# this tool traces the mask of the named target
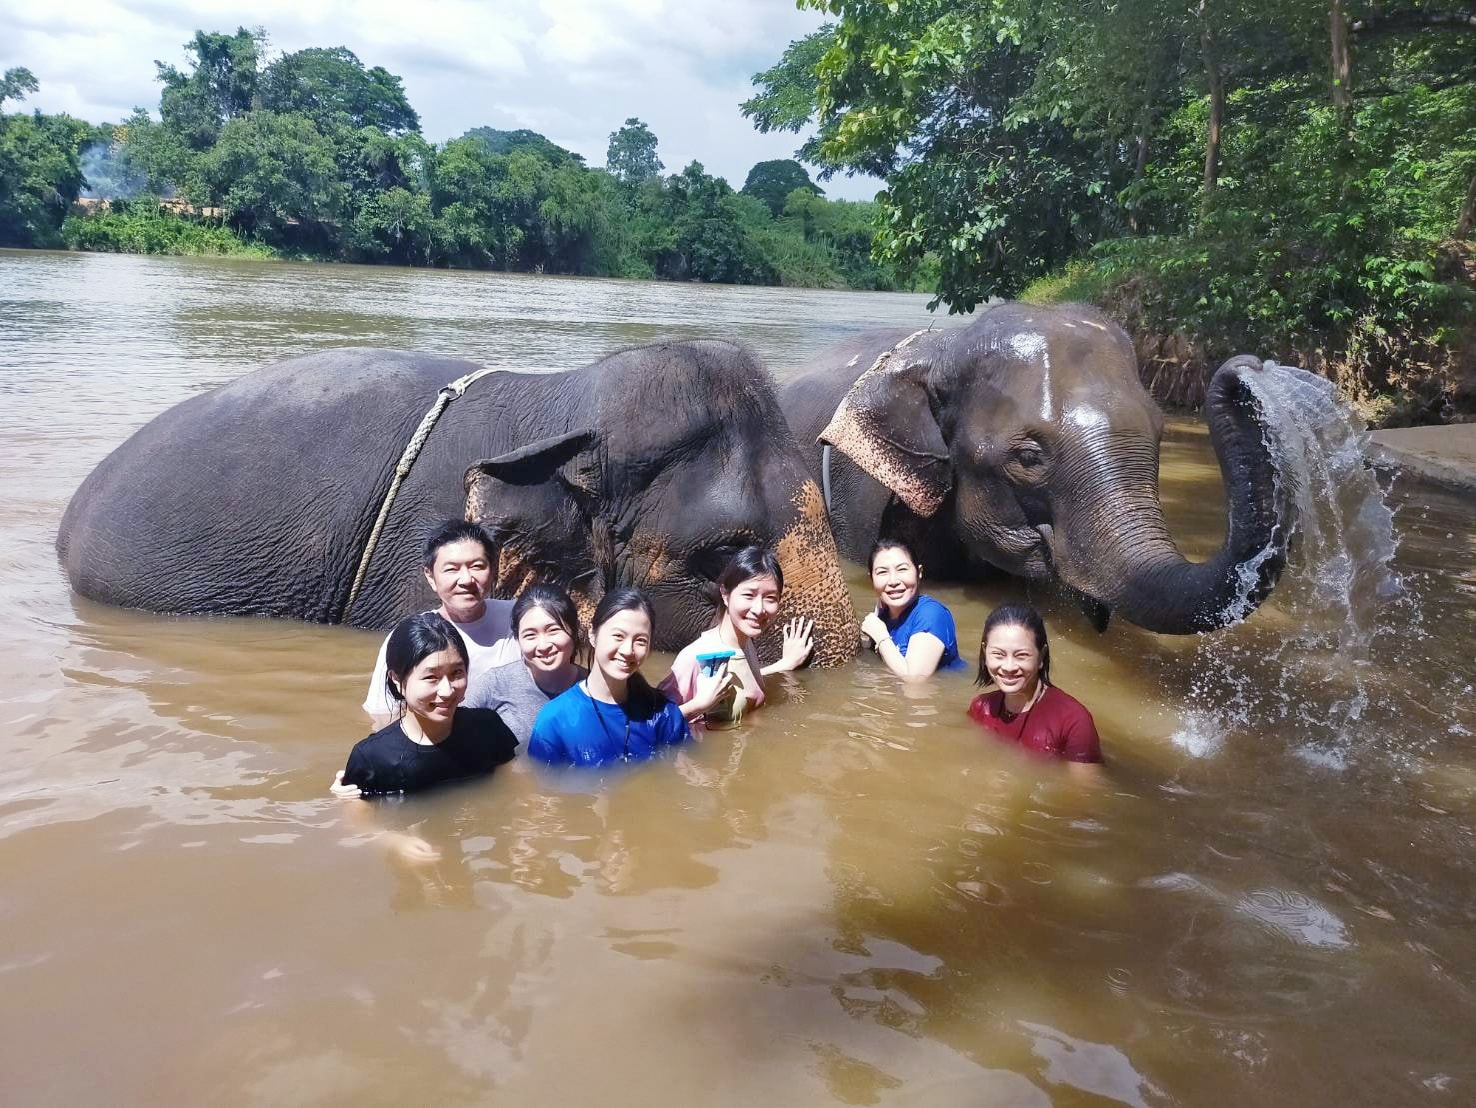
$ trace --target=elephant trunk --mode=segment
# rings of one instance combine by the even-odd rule
[[[1229,501],[1227,536],[1223,546],[1205,563],[1190,562],[1181,555],[1165,525],[1158,493],[1156,448],[1109,460],[1103,451],[1087,463],[1096,469],[1083,483],[1089,494],[1076,500],[1082,518],[1060,521],[1066,525],[1050,536],[1052,556],[1063,581],[1100,601],[1131,622],[1157,633],[1180,634],[1211,631],[1246,618],[1272,590],[1284,566],[1290,526],[1289,501],[1265,440],[1264,414],[1243,375],[1262,371],[1258,359],[1241,355],[1220,366],[1206,392],[1206,416]]]
[[[812,481],[806,481],[797,497],[799,512],[796,522],[778,540],[775,550],[784,574],[784,598],[781,616],[784,621],[797,617],[813,620],[814,650],[810,664],[823,668],[844,664],[856,654],[859,630],[834,539],[827,522],[821,492]],[[759,648],[766,661],[777,656],[783,630],[775,629],[766,634]]]

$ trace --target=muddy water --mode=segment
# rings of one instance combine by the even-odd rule
[[[0,671],[0,1058],[5,1103],[413,1103],[897,1105],[1472,1103],[1476,1098],[1476,738],[1476,543],[1470,503],[1421,490],[1393,490],[1405,599],[1390,605],[1371,641],[1330,651],[1299,634],[1319,617],[1288,602],[1213,640],[1166,640],[1117,625],[1100,637],[1046,596],[1060,682],[1093,709],[1112,763],[1104,785],[1089,789],[987,742],[962,719],[967,677],[903,691],[868,658],[842,671],[799,676],[741,731],[715,735],[677,758],[606,776],[550,776],[520,765],[481,786],[374,810],[330,801],[324,787],[362,730],[357,710],[375,641],[352,631],[259,621],[177,620],[109,609],[70,596],[50,547],[65,499],[98,458],[159,409],[272,358],[347,342],[397,345],[531,369],[582,363],[610,347],[667,334],[737,334],[780,367],[862,324],[923,322],[923,298],[0,252],[0,575],[6,664]],[[1165,445],[1164,501],[1176,530],[1198,555],[1219,542],[1221,492],[1202,427],[1177,419]],[[972,641],[988,607],[1014,591],[995,585],[936,589]],[[384,831],[424,841],[435,860],[406,862]]]

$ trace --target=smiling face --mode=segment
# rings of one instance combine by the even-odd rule
[[[890,547],[877,552],[872,560],[871,571],[872,582],[880,602],[892,614],[900,614],[916,598],[920,576],[920,567],[915,564],[909,552],[903,547]]]
[[[433,565],[424,571],[426,578],[441,603],[441,614],[455,623],[471,623],[485,614],[487,593],[491,580],[493,567],[489,552],[481,542],[475,539],[464,539],[442,545],[435,553]]]
[[[607,682],[624,683],[637,672],[650,650],[652,629],[650,618],[638,608],[615,612],[595,629],[593,647],[594,662]]]
[[[556,673],[571,663],[575,646],[574,639],[569,630],[551,613],[541,607],[532,607],[522,616],[517,629],[518,642],[525,665],[533,673]]]
[[[984,664],[988,674],[1007,696],[1020,694],[1029,695],[1034,693],[1043,660],[1036,644],[1034,633],[1023,625],[1001,624],[990,631],[983,645]]]
[[[468,677],[466,661],[456,650],[448,648],[425,657],[406,674],[393,676],[405,700],[407,710],[419,719],[434,724],[448,724],[465,695]]]
[[[770,574],[745,579],[730,591],[721,590],[725,612],[734,629],[750,639],[755,638],[768,628],[779,610],[781,591],[778,581]]]

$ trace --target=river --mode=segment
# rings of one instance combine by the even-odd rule
[[[777,372],[862,326],[927,324],[924,296],[717,287],[293,264],[0,251],[0,580],[6,662],[0,678],[0,1074],[6,1104],[355,1103],[683,1105],[1472,1104],[1476,1096],[1476,533],[1470,501],[1400,485],[1391,492],[1404,592],[1365,643],[1303,644],[1295,581],[1245,624],[1206,639],[1164,639],[1115,622],[1104,635],[1046,596],[1055,677],[1093,710],[1111,763],[1105,785],[1091,789],[986,740],[961,714],[973,690],[966,674],[903,690],[871,660],[798,677],[740,731],[713,734],[686,755],[569,786],[515,764],[484,785],[353,815],[325,787],[364,728],[358,709],[377,638],[350,630],[255,620],[169,618],[103,607],[70,595],[52,548],[65,501],[95,463],[156,412],[266,361],[347,343],[413,348],[521,370],[578,366],[617,346],[676,334],[739,337]],[[1173,418],[1164,444],[1163,497],[1171,525],[1189,554],[1202,558],[1223,536],[1223,492],[1201,423]],[[931,589],[954,609],[968,653],[989,607],[1018,591],[1003,583]],[[381,827],[418,834],[440,857],[416,866],[381,848]]]

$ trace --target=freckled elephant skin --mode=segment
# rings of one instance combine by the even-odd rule
[[[443,519],[465,515],[483,521],[500,544],[496,591],[509,596],[532,580],[549,580],[569,588],[586,617],[607,587],[633,583],[646,589],[657,611],[657,645],[675,650],[711,624],[710,581],[734,550],[749,542],[786,543],[808,562],[786,593],[786,606],[813,616],[826,633],[816,646],[828,663],[851,655],[854,635],[834,544],[813,519],[813,488],[765,371],[744,349],[726,342],[679,342],[625,350],[582,369],[555,374],[491,373],[447,408],[396,496],[358,598],[346,613],[353,574],[404,447],[442,386],[478,368],[464,361],[365,348],[322,352],[270,366],[165,411],[115,450],[84,481],[66,510],[57,540],[58,556],[76,592],[103,602],[170,613],[278,616],[380,629],[433,602],[418,565],[426,528]]]
[[[1104,624],[1108,610],[1152,631],[1182,633],[1212,630],[1247,615],[1271,591],[1283,564],[1289,523],[1286,499],[1263,441],[1261,413],[1240,378],[1260,364],[1246,356],[1228,361],[1211,384],[1205,409],[1230,498],[1227,544],[1206,563],[1190,563],[1180,556],[1161,515],[1157,481],[1162,415],[1140,384],[1131,343],[1121,330],[1090,306],[1004,304],[980,311],[967,324],[914,335],[906,330],[876,331],[853,337],[803,368],[781,391],[784,410],[813,475],[822,480],[822,442],[832,444],[830,520],[841,554],[860,562],[882,535],[907,540],[931,577],[968,579],[996,570],[1031,579],[1059,581],[1086,598],[1090,612]]]

